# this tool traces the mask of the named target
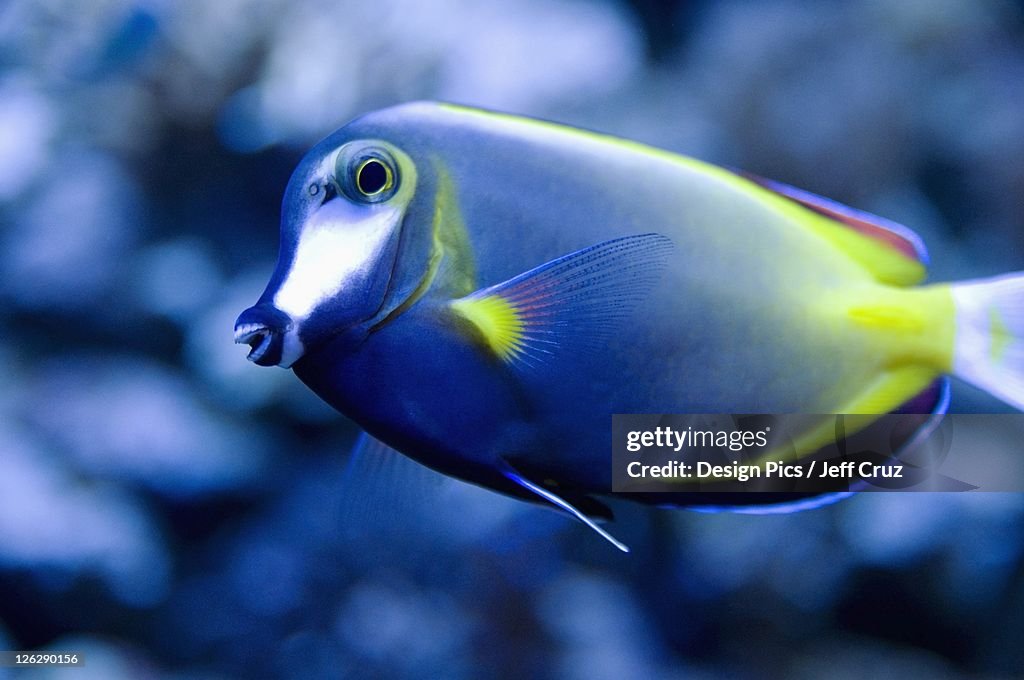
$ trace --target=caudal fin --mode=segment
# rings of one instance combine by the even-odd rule
[[[1019,409],[1024,411],[1024,273],[1015,273],[994,278],[970,281],[954,284],[952,290],[956,308],[956,333],[953,368],[957,376],[987,391]]]

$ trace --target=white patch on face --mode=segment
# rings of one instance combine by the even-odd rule
[[[391,235],[400,217],[400,212],[397,208],[380,204],[369,206],[356,206],[343,199],[336,199],[321,207],[302,228],[295,254],[288,271],[273,300],[275,306],[290,316],[296,326],[300,326],[321,303],[337,295],[346,285],[354,284],[375,273],[369,270]]]
[[[278,365],[283,368],[290,368],[297,360],[303,356],[305,350],[296,332],[289,332],[284,335],[282,347],[281,358]]]

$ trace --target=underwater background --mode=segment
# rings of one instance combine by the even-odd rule
[[[866,494],[820,510],[781,516],[709,515],[618,504],[615,533],[634,549],[624,556],[569,518],[398,463],[347,469],[357,429],[317,400],[290,372],[255,368],[232,341],[233,318],[261,292],[276,257],[280,198],[295,163],[316,140],[360,113],[409,99],[442,99],[557,120],[620,135],[787,182],[906,224],[921,233],[931,252],[933,281],[1024,270],[1024,3],[997,0],[707,1],[377,0],[371,3],[298,0],[178,2],[159,0],[7,0],[0,3],[0,533],[0,649],[84,651],[88,666],[72,671],[0,670],[0,678],[402,678],[553,677],[577,678],[862,677],[997,678],[1024,677],[1024,494]],[[955,381],[952,411],[1007,412],[1001,403]],[[970,444],[1022,454],[1019,432],[994,428],[967,434]]]

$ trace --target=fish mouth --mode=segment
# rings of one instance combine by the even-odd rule
[[[289,365],[301,355],[300,346],[292,331],[292,320],[285,314],[271,305],[261,303],[242,312],[234,326],[234,343],[250,345],[250,351],[247,357],[249,361],[261,366]]]
[[[263,363],[262,360],[267,357],[274,343],[274,339],[277,333],[264,324],[258,323],[246,323],[236,327],[234,333],[234,343],[239,344],[247,344],[251,347],[246,359],[258,365],[274,365],[269,363]]]

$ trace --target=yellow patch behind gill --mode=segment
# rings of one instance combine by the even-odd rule
[[[486,343],[499,358],[507,362],[514,360],[523,352],[524,346],[523,338],[525,325],[518,310],[500,295],[487,295],[480,297],[470,297],[452,302],[452,309],[469,321],[477,328]]]
[[[373,328],[378,328],[387,324],[410,308],[434,287],[449,295],[456,296],[466,295],[476,288],[475,265],[465,226],[458,205],[453,182],[447,170],[439,158],[433,158],[432,165],[438,183],[434,198],[434,210],[430,227],[431,239],[431,249],[422,278],[409,297],[398,306]]]
[[[437,181],[437,189],[434,200],[434,213],[431,227],[433,236],[435,251],[442,254],[444,262],[443,283],[445,293],[453,297],[459,297],[467,295],[477,288],[475,264],[468,233],[459,208],[455,184],[448,170],[439,157],[433,157],[432,163]]]

